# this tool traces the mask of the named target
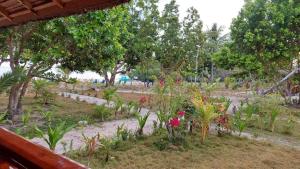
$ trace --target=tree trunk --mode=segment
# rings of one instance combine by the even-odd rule
[[[18,110],[18,107],[20,99],[19,99],[21,91],[21,85],[18,84],[14,86],[10,89],[9,97],[9,101],[7,109],[8,113],[8,118],[11,120],[13,120],[14,116],[15,116],[21,113],[20,110],[19,108]]]
[[[109,85],[109,80],[107,72],[104,73],[105,75],[104,79],[105,77],[105,86],[108,87]]]
[[[114,86],[116,74],[118,74],[116,72],[112,72],[111,75],[111,76],[109,79],[108,74],[109,73],[105,72],[105,79],[106,87]]]
[[[29,83],[31,79],[31,78],[21,83],[17,84],[12,87],[10,91],[9,97],[9,101],[7,109],[8,111],[8,118],[12,120],[13,120],[15,116],[21,114],[22,112],[22,99],[25,94]]]
[[[114,86],[116,74],[115,72],[112,72],[109,82],[109,86]]]
[[[297,68],[295,69],[286,76],[281,80],[275,84],[275,85],[268,89],[262,92],[262,95],[265,95],[269,93],[273,92],[273,90],[282,84],[282,83],[286,81],[291,77],[295,75],[293,74],[299,73],[300,69],[300,68]]]

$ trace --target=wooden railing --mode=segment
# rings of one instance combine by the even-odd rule
[[[86,167],[63,156],[57,154],[39,145],[37,145],[5,129],[0,127],[0,169],[59,169],[86,169]]]

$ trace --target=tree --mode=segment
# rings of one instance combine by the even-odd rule
[[[210,29],[206,32],[206,40],[204,46],[204,54],[206,57],[205,63],[205,67],[209,67],[210,73],[210,80],[213,81],[214,77],[214,65],[212,57],[215,52],[216,52],[223,46],[224,42],[226,42],[227,35],[222,36],[221,34],[223,30],[223,28],[218,26],[217,23],[214,23]]]
[[[1,62],[8,61],[12,72],[14,75],[19,68],[23,69],[25,75],[22,81],[19,81],[11,86],[9,94],[8,113],[8,117],[12,119],[16,115],[22,113],[22,99],[25,94],[27,88],[29,83],[33,77],[39,77],[44,75],[44,73],[51,69],[53,65],[59,62],[63,57],[67,57],[69,54],[67,50],[69,46],[66,42],[68,38],[64,33],[62,27],[60,20],[56,20],[49,22],[37,22],[15,27],[3,29],[0,30],[0,40]]]
[[[181,68],[185,61],[185,55],[183,55],[182,39],[181,32],[181,25],[179,22],[179,14],[178,5],[177,5],[175,0],[173,0],[168,4],[166,4],[162,14],[162,16],[160,20],[160,30],[161,34],[159,44],[158,54],[156,54],[157,59],[160,61],[162,67],[162,71],[166,74],[168,74],[173,71],[179,70]]]
[[[202,50],[204,43],[205,38],[203,33],[202,30],[203,25],[201,19],[200,21],[200,16],[198,12],[195,8],[191,7],[192,8],[189,8],[187,12],[189,14],[184,18],[183,25],[183,38],[184,38],[183,42],[184,54],[186,58],[186,62],[184,72],[185,70],[186,74],[191,74],[196,73],[199,71],[198,66],[199,63],[203,63],[203,57],[199,57],[200,50]],[[196,69],[197,66],[197,71]]]
[[[157,76],[160,71],[159,63],[155,59],[155,53],[157,53],[159,37],[158,33],[159,25],[159,20],[160,18],[157,4],[159,0],[139,0],[135,1],[131,7],[132,9],[131,16],[132,14],[131,21],[131,29],[134,36],[131,41],[131,45],[128,49],[128,53],[138,61],[136,66],[133,72],[134,75],[140,77],[138,78],[142,80],[147,83],[147,87],[150,81],[153,81],[153,76]]]
[[[237,17],[233,21],[231,27],[231,32],[232,46],[230,49],[239,56],[250,57],[255,59],[259,65],[262,65],[262,71],[274,79],[273,77],[278,69],[282,69],[289,70],[291,67],[292,60],[299,57],[300,31],[300,24],[299,3],[293,0],[257,0],[253,1],[247,1]],[[248,58],[244,61],[250,60]]]
[[[130,17],[129,13],[128,6],[124,5],[107,10],[89,13],[85,15],[69,17],[65,20],[68,26],[67,28],[69,32],[73,37],[76,43],[75,51],[77,54],[74,58],[70,58],[63,63],[63,66],[70,68],[72,70],[77,70],[81,71],[89,69],[105,76],[106,83],[108,86],[114,84],[116,74],[126,71],[130,58],[127,54],[127,44],[132,35],[128,30]],[[74,62],[74,60],[79,60],[82,62]],[[109,73],[111,74],[109,78]]]

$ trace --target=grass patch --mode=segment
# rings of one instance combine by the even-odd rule
[[[287,149],[283,147],[274,146],[267,143],[262,143],[237,137],[227,136],[221,137],[209,136],[205,144],[201,144],[199,136],[188,136],[186,139],[188,146],[184,148],[180,146],[170,146],[161,152],[154,144],[165,136],[158,135],[154,135],[135,141],[125,142],[118,148],[111,151],[111,157],[108,163],[104,162],[105,155],[100,148],[91,158],[89,158],[79,151],[68,154],[69,157],[94,169],[103,168],[122,168],[126,169],[145,168],[170,168],[174,169],[191,168],[268,168],[297,168],[300,164],[300,152],[295,150]]]

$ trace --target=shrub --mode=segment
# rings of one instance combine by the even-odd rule
[[[48,124],[47,133],[45,133],[36,126],[35,127],[35,131],[36,131],[38,136],[44,139],[44,140],[48,145],[51,150],[55,150],[57,144],[59,140],[61,140],[66,133],[71,130],[74,126],[66,126],[65,122],[60,122],[57,126],[56,124],[53,128],[50,124],[49,126]]]
[[[45,90],[43,90],[41,94],[41,100],[44,105],[50,104],[50,103],[54,101],[54,94],[49,91]]]
[[[291,114],[290,114],[286,122],[285,124],[284,122],[283,129],[283,133],[286,134],[292,134],[292,130],[294,129],[296,122],[294,116]]]
[[[138,110],[138,103],[134,101],[129,101],[127,105],[127,107],[125,106],[126,107],[126,111],[128,115],[132,113],[133,112],[137,112]]]
[[[144,135],[143,134],[143,129],[149,116],[150,116],[150,112],[149,112],[144,116],[143,117],[140,113],[136,113],[135,116],[138,121],[139,127],[137,131],[137,134],[140,136]]]
[[[52,123],[51,122],[53,116],[53,112],[49,111],[41,111],[41,113],[44,119],[46,119],[48,123]]]
[[[6,111],[5,113],[0,113],[0,124],[4,122],[6,119],[7,115]]]
[[[34,80],[32,81],[33,87],[33,89],[35,93],[35,97],[36,99],[39,95],[43,95],[42,94],[47,88],[50,84],[51,83],[46,80],[40,79],[36,79],[38,80]]]
[[[111,110],[104,105],[97,105],[96,107],[95,105],[94,111],[94,115],[99,118],[102,120],[100,121],[103,121],[110,117],[111,115]]]
[[[237,130],[239,132],[239,136],[241,136],[241,134],[244,130],[246,127],[246,120],[243,119],[242,115],[242,111],[238,110],[240,111],[237,111],[233,117],[233,121],[231,122],[234,124],[232,124],[235,130]]]
[[[118,112],[121,112],[122,110],[123,105],[124,103],[121,97],[116,97],[115,101],[114,102],[115,104],[114,105],[115,117],[117,117]]]
[[[162,138],[158,140],[153,143],[153,144],[158,150],[163,151],[163,150],[167,149],[168,145],[169,147],[169,143],[168,139]]]
[[[97,142],[98,142],[100,138],[100,134],[98,133],[96,136],[90,137],[85,136],[83,132],[82,134],[83,140],[84,141],[86,150],[89,157],[89,158],[95,153],[97,146]]]
[[[24,126],[28,126],[26,125],[28,124],[31,117],[31,110],[28,110],[22,114],[21,119],[22,122]]]
[[[107,105],[109,105],[110,101],[112,100],[116,93],[117,89],[118,88],[107,88],[103,90],[103,98],[107,101]]]
[[[231,81],[231,78],[229,77],[225,77],[224,80],[225,88],[228,89],[230,85]]]
[[[199,97],[199,95],[192,99],[192,103],[193,103],[196,109],[196,111],[198,115],[198,119],[200,123],[201,127],[201,142],[204,143],[204,139],[205,140],[208,133],[209,126],[212,121],[219,116],[217,114],[215,109],[213,105],[209,103],[204,103],[201,97]]]
[[[276,109],[271,110],[268,114],[269,116],[269,129],[273,132],[274,132],[276,120],[278,115],[279,115],[279,111]]]
[[[124,124],[122,124],[122,125],[117,127],[117,138],[118,138],[123,141],[125,141],[129,139],[130,135],[130,131],[126,128],[125,129]]]

